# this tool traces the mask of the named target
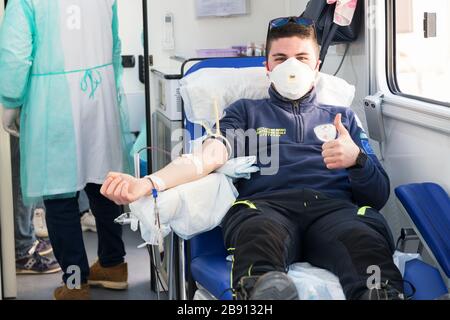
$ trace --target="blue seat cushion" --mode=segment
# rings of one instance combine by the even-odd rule
[[[420,260],[414,259],[406,263],[405,268],[404,280],[406,280],[404,288],[406,295],[412,295],[412,290],[408,282],[413,285],[416,291],[412,298],[414,300],[432,300],[440,297],[448,293],[446,286],[438,270],[430,265]]]
[[[227,256],[227,251],[225,248],[221,227],[218,227],[212,230],[201,234],[194,237],[190,240],[191,256],[191,261],[197,257],[201,256],[214,255]]]
[[[208,68],[237,68],[260,67],[264,67],[264,63],[266,59],[265,57],[241,57],[239,58],[216,58],[208,59],[201,61],[194,65],[187,71],[185,75],[188,75],[197,71],[201,69]]]
[[[411,184],[398,187],[395,191],[398,198],[408,213],[420,233],[435,256],[446,275],[450,278],[450,199],[445,190],[438,185],[433,183],[425,183],[421,184]]]
[[[226,261],[226,256],[222,255],[205,255],[193,259],[191,263],[191,271],[193,279],[196,281],[210,293],[220,300],[232,300],[232,294],[230,282],[231,262]]]

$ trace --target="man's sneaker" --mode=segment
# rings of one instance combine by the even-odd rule
[[[94,216],[90,210],[86,212],[81,216],[81,221],[82,231],[88,231],[97,232],[96,223],[95,217]]]
[[[62,286],[55,289],[54,292],[53,296],[54,300],[90,300],[90,289],[88,284],[82,284],[80,289],[70,289],[65,285]]]
[[[61,269],[59,265],[55,259],[53,259],[39,255],[36,251],[30,256],[22,259],[16,260],[16,274],[46,274],[55,273],[61,271]]]
[[[49,240],[41,239],[37,239],[33,247],[30,249],[29,254],[31,255],[35,252],[37,252],[39,255],[44,256],[49,254],[53,252],[53,249]]]
[[[118,265],[113,267],[109,267],[105,268],[100,265],[99,260],[93,265],[91,266],[88,281],[89,285],[94,286],[98,286],[109,289],[118,290],[123,290],[128,288],[128,278],[127,263],[122,263]]]
[[[241,279],[238,291],[238,298],[245,300],[298,300],[299,298],[297,289],[294,283],[285,273],[281,272],[273,271],[258,277],[254,276],[244,277]]]
[[[238,287],[236,291],[234,292],[236,293],[235,298],[238,300],[248,300],[250,299],[250,295],[256,283],[260,277],[261,276],[245,276],[240,279]]]
[[[404,294],[395,288],[387,281],[388,282],[383,283],[378,287],[380,288],[372,288],[367,290],[360,298],[360,300],[405,300],[405,298]]]
[[[35,231],[36,236],[40,238],[48,238],[48,231],[45,218],[45,212],[43,209],[39,208],[34,210],[33,221],[33,223]]]

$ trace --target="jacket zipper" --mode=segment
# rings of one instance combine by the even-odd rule
[[[304,134],[303,130],[304,126],[304,120],[301,114],[298,109],[299,109],[299,104],[296,100],[294,103],[293,101],[293,110],[294,116],[296,120],[296,136],[297,142],[302,143],[304,142]]]

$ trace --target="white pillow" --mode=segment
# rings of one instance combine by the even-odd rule
[[[190,122],[200,124],[205,124],[210,128],[214,125],[216,116],[214,104],[217,103],[219,113],[219,117],[222,117],[224,109],[233,103],[241,99],[263,99],[268,98],[268,90],[270,86],[270,81],[267,76],[267,70],[263,67],[254,67],[252,68],[209,68],[201,69],[183,78],[180,82],[181,87],[180,92],[185,104],[186,117]],[[317,101],[322,104],[349,107],[354,99],[355,93],[355,87],[349,84],[343,79],[322,73],[320,73],[316,84]]]

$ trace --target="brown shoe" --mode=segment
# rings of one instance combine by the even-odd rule
[[[63,286],[59,287],[54,290],[54,297],[53,295],[54,300],[90,300],[90,294],[89,285],[87,284],[82,284],[80,289],[70,289],[64,284]]]
[[[122,263],[116,266],[112,267],[105,268],[100,265],[98,260],[90,269],[90,274],[88,280],[89,285],[94,286],[98,286],[109,289],[118,290],[124,290],[128,288],[128,284],[127,280],[128,278],[127,263]]]

